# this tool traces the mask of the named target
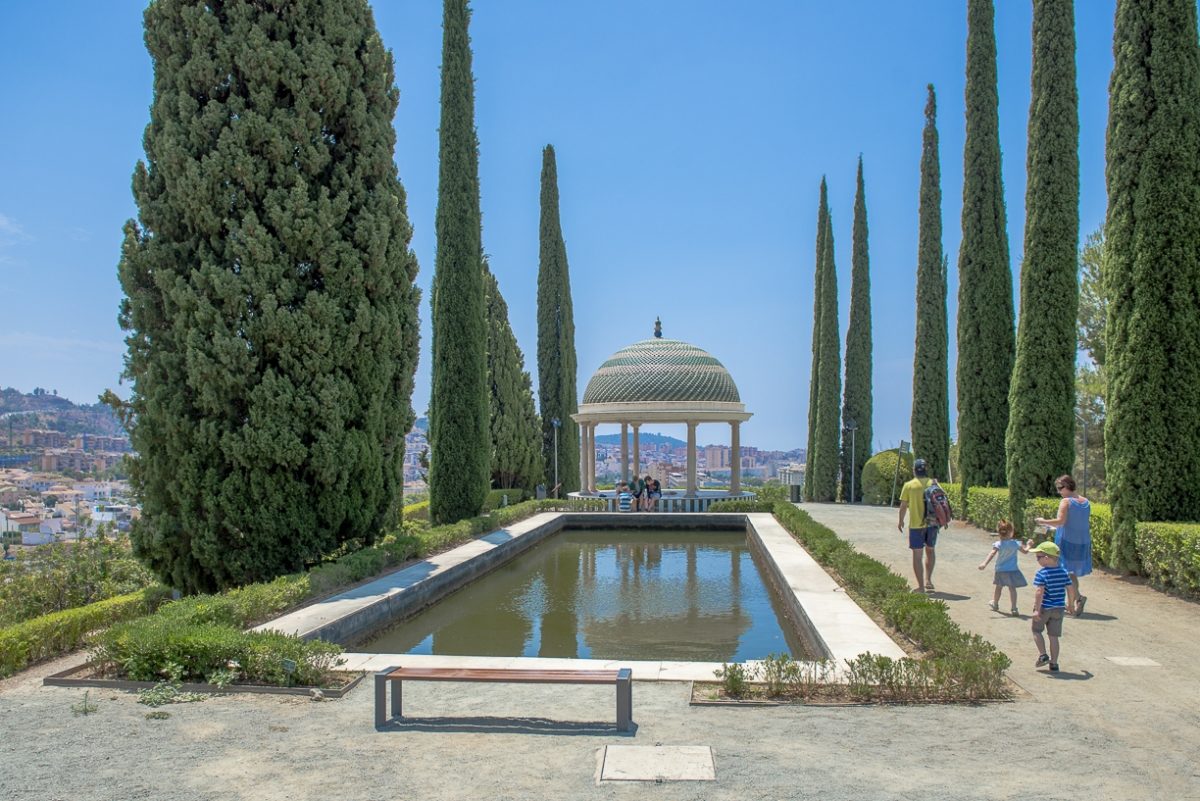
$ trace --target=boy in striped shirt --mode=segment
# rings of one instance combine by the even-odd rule
[[[1030,541],[1030,550],[1035,556],[1040,568],[1034,578],[1035,593],[1032,622],[1032,632],[1039,654],[1035,664],[1037,668],[1048,664],[1050,672],[1059,671],[1059,640],[1068,596],[1073,609],[1075,602],[1075,588],[1068,573],[1059,563],[1059,547],[1052,542],[1046,541],[1034,547]],[[1049,638],[1049,655],[1043,635],[1043,629]]]

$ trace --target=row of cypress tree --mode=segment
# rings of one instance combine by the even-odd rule
[[[303,569],[339,549],[365,546],[399,518],[405,437],[414,420],[411,398],[418,353],[418,291],[405,194],[393,160],[398,95],[391,54],[383,47],[366,0],[294,0],[286,14],[257,3],[212,3],[201,12],[188,0],[158,0],[145,10],[146,43],[154,64],[154,98],[133,185],[139,220],[127,222],[118,271],[123,291],[119,320],[128,337],[125,376],[133,386],[128,402],[107,394],[127,425],[136,453],[130,475],[144,512],[132,535],[135,551],[167,584],[188,592],[211,591]],[[483,257],[468,10],[465,0],[445,0],[436,268],[433,284],[433,392],[430,410],[432,515],[443,522],[479,513],[489,484],[528,486],[547,479],[531,382],[507,319],[507,308]],[[574,348],[565,252],[559,231],[553,250],[559,326],[558,362],[539,365],[540,377],[574,387]],[[563,420],[567,453],[572,451],[574,394],[563,391],[551,413]],[[554,182],[553,150],[542,180]],[[554,186],[553,227],[557,229],[557,190]],[[543,209],[543,255],[549,226]]]

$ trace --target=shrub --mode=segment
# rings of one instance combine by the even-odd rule
[[[12,675],[39,661],[59,656],[80,648],[90,633],[121,621],[144,615],[156,608],[170,593],[164,588],[155,586],[137,592],[108,599],[84,606],[45,615],[0,629],[0,677]]]
[[[152,574],[131,555],[128,538],[122,535],[116,538],[98,536],[75,542],[58,542],[21,550],[15,559],[0,562],[0,626],[10,625],[50,613],[83,606],[109,598],[132,593],[154,584]]]
[[[1010,518],[1009,501],[1009,494],[1007,488],[994,488],[973,486],[968,489],[967,508],[968,519],[976,526],[990,532],[996,531],[999,520]]]
[[[406,521],[411,520],[418,520],[429,521],[429,500],[426,499],[403,507],[402,514],[402,519]]]
[[[897,478],[898,451],[893,449],[874,454],[864,465],[862,475],[863,503],[877,505],[889,505],[893,496],[893,486],[897,500],[901,486],[913,477],[912,470],[912,453],[904,453],[900,459],[899,474]]]
[[[707,512],[726,512],[745,513],[770,512],[774,511],[775,501],[755,499],[753,500],[729,500],[717,501],[709,505]]]
[[[1189,596],[1200,596],[1200,523],[1138,523],[1135,529],[1135,546],[1145,574],[1153,585]]]
[[[761,485],[753,488],[756,496],[756,500],[766,502],[789,501],[789,485],[772,482]]]
[[[946,482],[938,482],[946,493],[955,519],[968,520],[967,507],[962,492],[962,487],[960,483]]]

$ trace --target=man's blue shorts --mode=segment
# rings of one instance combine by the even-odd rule
[[[910,549],[920,549],[924,547],[935,548],[939,529],[938,525],[925,528],[909,529],[909,545]]]

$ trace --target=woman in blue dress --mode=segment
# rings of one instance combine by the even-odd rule
[[[1076,492],[1076,483],[1070,475],[1064,475],[1056,479],[1055,486],[1062,499],[1055,519],[1035,518],[1035,524],[1044,525],[1055,529],[1054,541],[1060,550],[1060,563],[1069,573],[1075,589],[1076,602],[1074,616],[1082,615],[1087,599],[1081,592],[1079,578],[1092,573],[1092,539],[1090,533],[1090,501]]]

